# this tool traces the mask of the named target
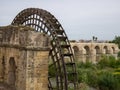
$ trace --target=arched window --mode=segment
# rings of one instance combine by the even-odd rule
[[[10,57],[9,62],[9,66],[8,79],[8,84],[12,86],[15,86],[16,76],[15,75],[16,67],[14,57]]]

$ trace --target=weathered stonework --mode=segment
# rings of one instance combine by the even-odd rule
[[[70,43],[73,50],[74,54],[76,58],[76,61],[81,61],[86,62],[88,60],[94,63],[98,62],[103,54],[105,54],[109,56],[111,55],[115,57],[116,59],[117,57],[117,53],[120,51],[117,44],[111,43],[106,43],[92,42],[72,42]]]
[[[50,40],[48,36],[42,33],[37,32],[33,30],[33,29],[29,27],[19,26],[8,26],[6,27],[0,27],[0,82],[5,83],[11,87],[12,88],[18,90],[47,90],[48,88],[48,56],[50,48]]]

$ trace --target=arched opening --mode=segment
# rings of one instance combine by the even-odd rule
[[[90,48],[87,46],[84,47],[85,50],[86,60],[90,60]]]
[[[8,79],[8,84],[12,86],[13,88],[15,86],[16,76],[15,75],[16,67],[14,57],[10,57],[9,62],[9,66]]]
[[[115,48],[113,46],[112,49],[113,54],[115,54]]]
[[[106,46],[104,46],[103,50],[105,51],[102,53],[107,54],[108,54],[108,47]]]
[[[96,56],[98,54],[100,54],[100,47],[98,46],[95,47],[96,52]]]
[[[84,47],[86,54],[86,55],[90,55],[90,48],[87,46]]]
[[[76,60],[81,59],[79,58],[80,56],[80,52],[78,47],[77,46],[73,46],[73,50]]]
[[[100,47],[98,46],[95,47],[96,55],[96,61],[99,61],[100,59]]]

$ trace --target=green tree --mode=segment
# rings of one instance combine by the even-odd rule
[[[118,44],[119,50],[120,48],[120,36],[115,36],[114,40],[111,41],[111,43],[113,43]]]

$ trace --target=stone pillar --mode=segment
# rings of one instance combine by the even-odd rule
[[[40,50],[42,51],[27,51],[27,60],[26,75],[26,90],[47,90],[48,88],[48,56],[49,52],[48,51],[44,51]]]
[[[36,32],[34,32],[28,31],[28,37],[27,39],[28,41],[26,45],[26,89],[24,90],[47,90],[48,88],[48,64],[49,48],[49,39],[46,35]]]

